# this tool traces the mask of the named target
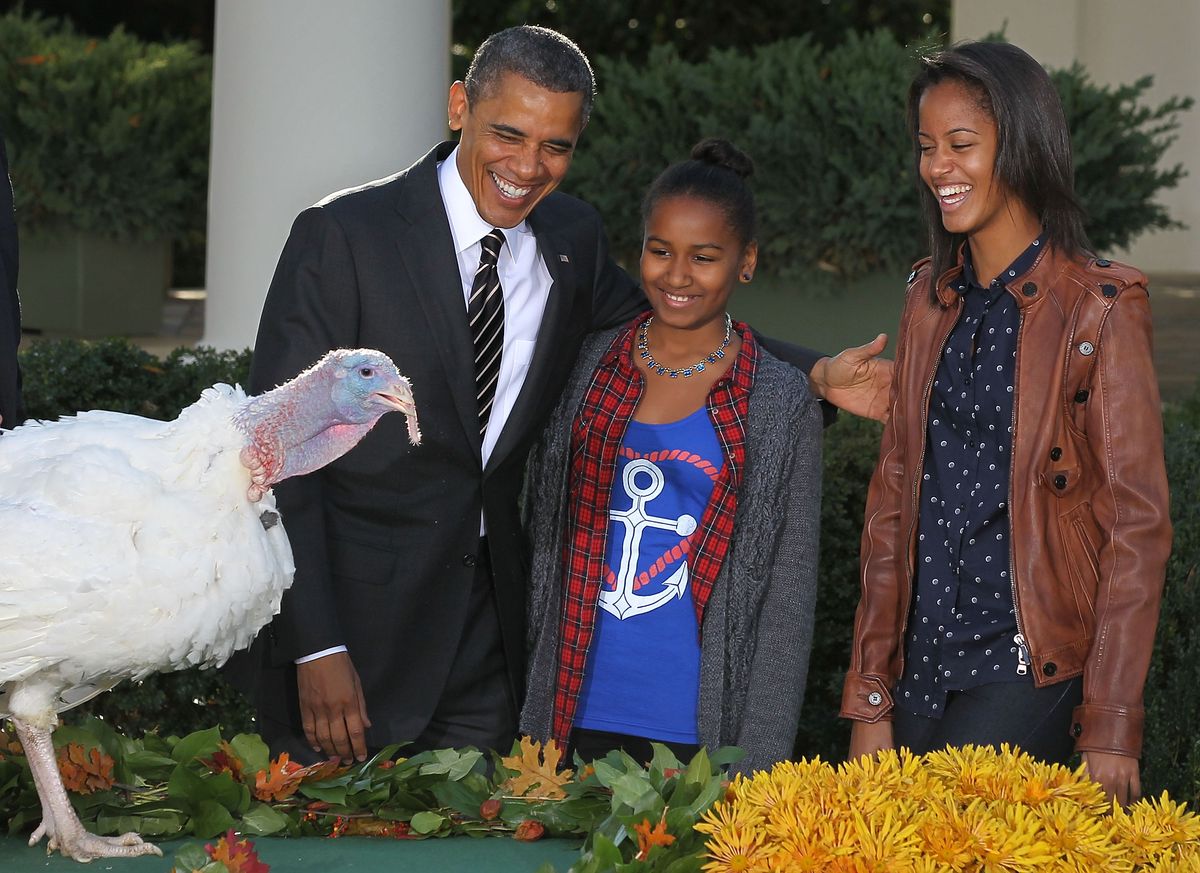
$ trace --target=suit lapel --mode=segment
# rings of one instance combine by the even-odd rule
[[[481,449],[478,421],[472,340],[467,322],[465,304],[453,240],[437,180],[437,162],[448,156],[455,143],[442,143],[413,167],[401,192],[397,208],[408,222],[408,228],[397,241],[400,254],[431,331],[438,339],[436,343],[456,409],[468,440],[478,456]]]
[[[490,457],[485,472],[490,472],[520,442],[539,403],[553,367],[564,365],[559,339],[563,334],[574,300],[571,290],[576,287],[574,266],[568,253],[570,249],[554,231],[538,219],[536,208],[528,219],[537,241],[538,251],[550,274],[551,286],[530,364],[520,392]],[[567,357],[567,364],[574,360]]]

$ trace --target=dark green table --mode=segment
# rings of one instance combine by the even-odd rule
[[[533,873],[547,861],[562,873],[579,857],[580,840],[545,840],[524,844],[508,838],[477,839],[464,837],[415,841],[359,837],[295,839],[264,837],[253,839],[261,860],[270,866],[272,873],[461,873]],[[164,857],[147,856],[133,859],[102,859],[83,865],[57,855],[47,856],[44,843],[28,848],[24,838],[0,837],[0,873],[66,873],[170,873],[176,851],[185,841],[160,843]]]

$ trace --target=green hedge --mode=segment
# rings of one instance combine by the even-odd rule
[[[900,44],[888,31],[849,35],[841,45],[826,49],[807,38],[787,39],[746,52],[714,50],[703,64],[683,61],[671,46],[656,48],[645,65],[603,56],[595,60],[600,88],[596,106],[565,187],[601,210],[616,252],[627,263],[634,264],[642,240],[637,199],[666,164],[684,158],[693,144],[704,136],[724,136],[746,150],[757,163],[756,190],[761,213],[760,262],[766,271],[807,284],[829,285],[831,274],[851,278],[882,268],[901,275],[927,248],[916,197],[904,119],[906,92],[915,68],[915,49]],[[1063,99],[1075,142],[1078,192],[1090,216],[1088,230],[1099,251],[1124,245],[1141,232],[1175,225],[1154,197],[1177,184],[1183,169],[1156,167],[1191,99],[1171,98],[1155,108],[1142,105],[1150,78],[1113,89],[1096,86],[1079,66],[1052,74]]]
[[[0,127],[7,141],[18,220],[24,232],[62,227],[149,240],[203,234],[206,216],[212,60],[194,43],[161,44],[144,42],[119,28],[102,40],[79,35],[66,22],[16,11],[0,16]]]
[[[1187,402],[1168,409],[1164,419],[1167,467],[1171,493],[1171,514],[1174,536],[1154,654],[1147,681],[1146,700],[1146,732],[1143,782],[1154,790],[1168,789],[1176,800],[1187,801],[1193,809],[1200,808],[1200,694],[1200,575],[1200,385]]]
[[[1147,726],[1144,784],[1149,793],[1168,789],[1174,799],[1200,805],[1200,737],[1193,728],[1200,711],[1200,632],[1194,618],[1200,614],[1200,436],[1200,388],[1189,402],[1168,409],[1164,417],[1175,538],[1152,665],[1146,690]],[[879,424],[843,415],[825,434],[821,548],[817,624],[806,697],[796,749],[798,755],[842,760],[848,744],[848,724],[836,718],[848,656],[854,611],[859,597],[858,553],[867,484],[876,459],[880,430]],[[123,341],[85,342],[66,340],[36,343],[21,353],[26,382],[26,401],[32,415],[45,418],[85,408],[105,408],[169,419],[213,382],[245,382],[250,352],[216,352],[210,349],[178,350],[162,362]],[[94,713],[133,737],[149,730],[182,736],[201,726],[220,724],[230,733],[253,729],[247,702],[215,673],[190,670],[152,677],[137,685],[127,683],[70,713],[72,722]]]

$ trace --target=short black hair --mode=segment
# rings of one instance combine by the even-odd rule
[[[753,175],[754,165],[750,157],[727,140],[708,138],[696,144],[692,150],[690,159],[672,165],[662,172],[651,185],[644,199],[642,209],[643,221],[648,220],[651,212],[661,199],[678,196],[696,197],[714,205],[723,211],[740,242],[744,246],[755,240],[757,232],[757,214],[754,196],[746,180]]]
[[[468,99],[473,103],[490,97],[504,74],[515,73],[544,89],[558,93],[579,93],[583,96],[582,120],[585,124],[590,115],[595,93],[595,81],[592,68],[586,56],[576,44],[561,33],[541,26],[521,25],[500,31],[486,38],[474,54],[464,82]]]
[[[907,117],[921,202],[930,238],[933,282],[954,264],[964,237],[945,230],[935,194],[920,181],[919,111],[921,98],[929,88],[946,81],[959,82],[969,90],[996,124],[997,135],[996,159],[993,172],[1006,191],[1026,205],[1041,221],[1048,244],[1071,256],[1090,251],[1084,227],[1084,211],[1074,192],[1072,151],[1069,130],[1060,98],[1046,70],[1026,52],[1010,43],[965,41],[920,59],[921,67],[908,92]]]

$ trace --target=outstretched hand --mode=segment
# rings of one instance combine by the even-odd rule
[[[824,358],[817,362],[810,375],[810,380],[823,399],[852,414],[885,422],[889,414],[890,391],[893,373],[893,361],[877,357],[887,347],[888,335],[880,333],[872,342],[844,350],[832,358]]]

